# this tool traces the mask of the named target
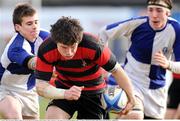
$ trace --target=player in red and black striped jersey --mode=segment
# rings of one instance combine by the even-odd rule
[[[103,118],[104,111],[101,107],[101,95],[105,88],[106,84],[102,76],[102,67],[107,71],[111,72],[116,79],[118,83],[126,92],[129,98],[129,102],[126,107],[123,113],[127,113],[134,105],[134,96],[131,84],[129,79],[123,70],[119,65],[110,50],[107,46],[103,46],[99,44],[97,38],[94,36],[83,32],[83,29],[77,19],[73,19],[69,17],[62,17],[52,26],[51,31],[51,37],[46,40],[40,47],[38,53],[37,66],[36,70],[37,86],[37,90],[40,95],[48,98],[55,99],[49,103],[46,114],[46,118],[51,119],[68,119],[72,117],[75,111],[78,111],[77,119],[99,119]],[[57,75],[55,81],[55,87],[47,83],[51,78],[54,68]]]
[[[180,119],[180,94],[179,96],[180,88],[180,74],[177,74],[173,73],[173,79],[168,91],[169,100],[168,101],[167,106],[166,117],[164,118],[169,119]]]

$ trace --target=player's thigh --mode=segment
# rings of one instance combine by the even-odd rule
[[[174,117],[174,119],[180,119],[180,102],[179,105],[177,109],[176,113]]]
[[[12,96],[8,96],[10,95],[6,96],[0,101],[0,111],[2,115],[4,115],[11,114],[9,115],[16,113],[21,113],[22,107],[21,108],[21,103],[18,101],[20,100],[18,100]]]
[[[70,115],[63,110],[56,106],[52,105],[50,106],[49,106],[47,110],[45,115],[45,119],[69,119],[70,117]]]
[[[173,119],[173,118],[176,113],[176,109],[167,108],[165,116],[165,119]]]

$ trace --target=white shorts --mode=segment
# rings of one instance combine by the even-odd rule
[[[35,88],[31,89],[33,90],[28,90],[24,91],[24,89],[22,92],[13,90],[5,89],[1,84],[0,89],[0,101],[4,98],[6,97],[4,96],[11,96],[17,99],[21,103],[22,109],[22,115],[25,116],[30,116],[34,117],[35,116],[39,116],[39,103],[38,94],[36,92]]]
[[[144,114],[149,117],[160,119],[163,119],[165,115],[167,102],[167,88],[165,87],[154,90],[149,89],[142,86],[142,84],[139,84],[134,81],[133,83],[135,92],[135,95],[139,97],[142,100],[144,108]]]

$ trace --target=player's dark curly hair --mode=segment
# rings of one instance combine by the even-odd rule
[[[74,19],[70,17],[65,17],[63,16],[62,18],[58,19],[56,23],[53,25],[51,25],[51,31],[50,29],[52,40],[56,43],[61,43],[67,45],[74,45],[72,44],[77,43],[81,42],[83,34],[83,29],[80,24],[80,22],[76,19]]]
[[[161,1],[162,1],[167,4],[167,5],[167,8],[171,10],[173,5],[172,0],[147,0],[147,4],[149,5],[150,4],[154,5],[159,4],[161,6],[166,7],[166,6],[164,6],[158,3]]]

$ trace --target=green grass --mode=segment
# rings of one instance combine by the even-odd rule
[[[39,106],[40,104],[40,119],[44,119],[45,115],[46,108],[48,104],[48,102],[51,100],[40,97]]]

